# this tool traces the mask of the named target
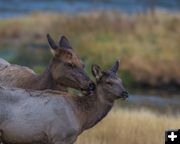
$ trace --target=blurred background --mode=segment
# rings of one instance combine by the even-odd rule
[[[86,132],[78,139],[77,144],[139,144],[158,144],[163,143],[165,129],[180,128],[180,0],[83,0],[4,0],[0,0],[0,57],[5,59],[11,63],[31,67],[36,73],[42,73],[47,66],[52,56],[49,50],[49,46],[45,36],[49,32],[56,41],[64,34],[69,40],[73,48],[86,64],[86,70],[91,77],[90,67],[93,62],[105,69],[109,68],[117,58],[121,60],[121,67],[119,71],[119,75],[123,80],[125,86],[131,94],[129,100],[124,102],[117,102],[112,112],[99,124],[94,128]]]

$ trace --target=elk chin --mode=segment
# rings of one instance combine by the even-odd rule
[[[116,96],[115,100],[119,99],[125,101],[129,98],[125,97],[124,97],[120,95],[121,96]]]
[[[126,97],[127,98],[123,97],[120,99],[125,100],[129,99]]]

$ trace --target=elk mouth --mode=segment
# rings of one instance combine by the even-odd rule
[[[93,91],[86,89],[81,89],[81,93],[85,96],[90,95]]]
[[[82,94],[85,95],[89,95],[95,90],[96,86],[94,83],[90,83],[86,89],[81,89]]]

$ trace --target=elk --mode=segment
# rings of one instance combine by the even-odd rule
[[[47,34],[47,37],[53,57],[49,65],[42,75],[38,75],[35,73],[30,69],[22,66],[9,64],[9,63],[2,59],[0,59],[0,84],[4,86],[21,88],[38,90],[51,89],[56,90],[67,91],[67,87],[75,88],[76,89],[80,89],[87,92],[93,90],[95,86],[93,83],[84,71],[84,65],[81,60],[75,53],[72,48],[68,40],[65,36],[62,36],[60,40],[58,45],[56,44],[49,34]]]
[[[128,93],[123,86],[121,80],[116,73],[119,66],[119,62],[116,62],[114,66],[110,70],[102,71],[99,66],[95,65],[92,66],[92,72],[96,79],[97,83],[96,89],[90,95],[82,96],[83,97],[72,96],[64,92],[47,90],[43,91],[28,90],[11,88],[0,87],[0,129],[2,141],[8,144],[32,144],[36,143],[49,144],[73,144],[81,133],[87,129],[91,128],[104,118],[112,108],[114,101],[121,98],[125,99],[128,97]]]

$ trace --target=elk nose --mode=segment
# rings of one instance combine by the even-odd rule
[[[90,91],[94,91],[95,89],[95,84],[94,83],[90,83],[88,87],[89,92]]]
[[[128,98],[129,94],[127,91],[123,91],[122,94],[123,98]]]

